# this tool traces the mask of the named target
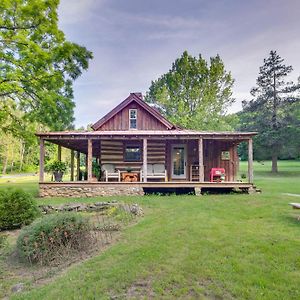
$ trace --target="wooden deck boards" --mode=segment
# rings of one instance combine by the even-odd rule
[[[238,182],[224,182],[220,183],[206,182],[186,182],[181,181],[175,182],[176,181],[168,182],[98,182],[76,181],[73,182],[39,182],[40,186],[62,186],[71,187],[85,186],[83,187],[91,186],[122,185],[128,185],[137,186],[145,188],[193,188],[197,187],[202,188],[239,188],[243,189],[243,188],[247,189],[254,186],[250,183]]]

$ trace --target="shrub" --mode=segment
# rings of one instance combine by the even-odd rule
[[[17,240],[17,251],[21,260],[33,263],[49,264],[49,263],[58,259],[58,258],[68,256],[69,252],[78,252],[87,249],[91,241],[91,237],[90,224],[87,218],[75,213],[58,213],[60,214],[48,215],[38,220],[22,230]]]
[[[0,230],[11,229],[18,228],[24,225],[30,224],[40,213],[38,208],[36,202],[30,194],[25,192],[21,190],[2,190],[0,193]]]
[[[46,166],[46,170],[50,172],[60,172],[64,173],[65,172],[67,168],[67,164],[66,163],[61,161],[56,160],[51,163],[50,163]]]

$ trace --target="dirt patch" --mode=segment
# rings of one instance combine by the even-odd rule
[[[148,279],[146,280],[140,280],[134,283],[129,287],[127,289],[124,293],[118,294],[116,296],[116,294],[112,292],[110,298],[111,300],[132,299],[153,299],[157,298],[152,286],[152,279]]]

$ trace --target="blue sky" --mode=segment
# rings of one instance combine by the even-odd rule
[[[196,56],[200,53],[206,58],[219,54],[223,60],[227,70],[232,72],[235,82],[233,93],[236,102],[228,112],[237,112],[241,107],[241,100],[250,98],[249,90],[255,85],[259,67],[271,49],[275,50],[294,68],[292,80],[300,76],[300,40],[299,36],[300,22],[300,1],[296,0],[210,0],[96,0],[61,0],[59,11],[59,27],[65,32],[67,39],[85,46],[95,54],[89,68],[74,85],[76,127],[85,126],[96,121],[126,97],[131,92],[147,92],[151,82],[170,69],[172,62],[181,55],[184,50]]]

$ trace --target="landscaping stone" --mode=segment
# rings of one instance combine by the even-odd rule
[[[19,283],[15,285],[11,288],[11,290],[14,294],[15,293],[21,292],[24,288],[25,287],[24,283]]]
[[[91,211],[89,212],[98,211],[103,211],[108,209],[112,207],[120,207],[126,211],[132,214],[137,216],[141,216],[143,215],[143,211],[141,207],[137,204],[128,204],[124,205],[123,203],[119,203],[115,200],[113,201],[109,202],[98,202],[89,204],[77,203],[70,203],[56,206],[46,205],[39,205],[39,207],[43,214],[48,214],[56,212],[60,212],[65,211],[74,212]]]

